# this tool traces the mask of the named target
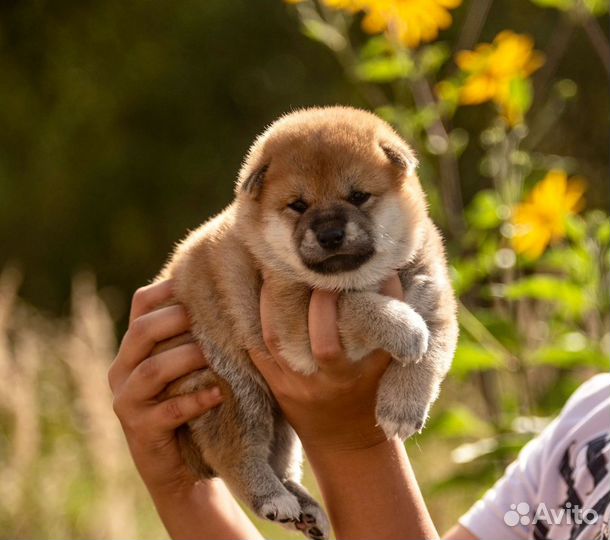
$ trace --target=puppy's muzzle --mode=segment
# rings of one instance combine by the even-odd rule
[[[345,238],[345,222],[334,220],[329,222],[325,222],[318,226],[312,227],[319,245],[324,249],[328,251],[335,251],[341,247]]]
[[[353,221],[348,221],[344,216],[335,216],[314,219],[304,234],[299,249],[302,260],[308,268],[322,274],[328,274],[351,271],[355,270],[372,257],[375,251],[371,236],[366,230]]]

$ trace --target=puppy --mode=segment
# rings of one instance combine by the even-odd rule
[[[225,402],[178,431],[183,455],[193,470],[201,477],[221,476],[234,493],[262,517],[302,531],[311,539],[329,538],[329,523],[322,509],[300,484],[301,446],[246,352],[264,346],[259,315],[259,299],[263,274],[270,293],[280,350],[291,367],[307,375],[316,371],[307,331],[308,303],[312,287],[339,291],[338,322],[342,343],[353,362],[379,348],[389,351],[394,359],[380,381],[376,407],[377,420],[389,438],[397,435],[404,439],[421,430],[453,357],[457,337],[456,304],[449,281],[441,236],[427,215],[426,200],[415,172],[417,162],[410,148],[390,126],[371,113],[342,106],[296,111],[277,120],[254,142],[239,173],[234,202],[183,240],[157,279],[175,279],[175,299],[186,306],[193,320],[192,334],[208,359],[212,369],[198,371],[171,384],[166,393],[174,396],[218,384]],[[404,290],[404,303],[378,294],[380,284],[397,271]]]

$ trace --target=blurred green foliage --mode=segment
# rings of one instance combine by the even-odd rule
[[[422,435],[406,442],[435,523],[440,531],[449,527],[500,475],[519,450],[557,414],[572,391],[590,374],[609,369],[610,335],[610,222],[608,218],[608,101],[606,79],[610,71],[610,51],[607,36],[597,17],[607,17],[608,2],[531,0],[507,3],[471,0],[455,11],[453,27],[437,39],[431,34],[416,45],[392,28],[400,28],[401,12],[409,25],[416,21],[414,4],[398,3],[404,11],[382,11],[387,4],[373,0],[340,3],[345,11],[332,9],[332,0],[301,0],[295,4],[305,35],[327,46],[367,105],[395,126],[415,148],[420,159],[419,176],[429,196],[431,214],[445,231],[455,290],[459,297],[460,339],[449,379]],[[376,9],[389,20],[382,35],[364,25],[364,34],[356,22]]]
[[[0,264],[16,260],[27,274],[22,291],[25,298],[43,307],[66,312],[71,273],[82,268],[94,269],[101,285],[119,287],[124,307],[131,291],[155,275],[174,241],[230,201],[233,180],[242,158],[253,137],[281,113],[298,106],[339,103],[367,104],[362,92],[345,81],[340,65],[321,47],[299,34],[296,14],[277,0],[206,1],[182,0],[172,3],[48,0],[8,0],[0,3]],[[608,199],[606,168],[608,160],[608,101],[605,75],[583,32],[571,30],[572,40],[557,67],[557,78],[577,81],[579,95],[567,105],[559,125],[545,133],[539,151],[568,156],[591,181],[590,200],[599,205]],[[538,8],[526,0],[496,0],[482,35],[485,40],[507,27],[532,33],[540,47],[554,40],[563,15],[555,10]],[[378,81],[409,73],[413,62],[405,56],[386,58],[374,49],[384,48],[383,40],[371,40],[361,51],[364,59],[356,73],[364,80]],[[455,22],[440,42],[426,49],[420,69],[435,71],[449,57],[449,43],[456,44],[469,2],[455,12]],[[476,173],[481,150],[471,143],[461,161],[463,193],[466,201],[490,182]],[[488,110],[459,110],[457,117],[466,132],[475,131],[488,121]],[[343,39],[332,25],[326,25],[327,40]],[[424,109],[412,121],[425,124],[430,113]],[[320,24],[309,23],[308,34],[321,35]],[[463,132],[454,133],[455,144],[463,144]]]
[[[298,33],[284,6],[274,0],[237,1],[119,2],[114,0],[92,2],[23,0],[0,2],[0,265],[11,259],[21,264],[26,274],[22,293],[36,304],[65,312],[71,273],[80,268],[94,269],[102,284],[120,287],[125,296],[155,275],[175,241],[226,204],[232,196],[232,183],[241,160],[252,139],[272,119],[291,108],[324,102],[349,101],[351,92],[338,76],[334,61]]]

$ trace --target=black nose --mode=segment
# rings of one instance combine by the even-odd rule
[[[317,240],[322,247],[329,250],[338,249],[342,245],[345,235],[344,228],[334,227],[330,227],[318,230],[316,233]]]

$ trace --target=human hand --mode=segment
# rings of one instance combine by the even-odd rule
[[[312,352],[320,370],[308,376],[293,371],[279,352],[278,340],[270,323],[270,304],[268,294],[263,283],[261,294],[261,318],[264,340],[269,352],[258,350],[250,351],[251,358],[265,379],[287,418],[299,436],[306,450],[318,448],[348,450],[370,447],[386,440],[385,433],[376,425],[375,412],[376,394],[379,380],[391,360],[390,354],[378,349],[358,362],[352,362],[346,355],[341,344],[337,323],[337,304],[338,294],[314,289],[310,300],[308,325]],[[403,298],[402,289],[399,278],[395,275],[384,283],[381,293],[399,299]]]
[[[169,280],[141,288],[134,295],[131,308],[129,327],[123,339],[118,353],[108,372],[108,380],[114,396],[114,410],[122,425],[133,459],[140,474],[154,498],[188,492],[197,480],[187,467],[181,456],[175,433],[176,428],[188,421],[203,414],[222,401],[219,389],[214,388],[163,400],[158,396],[170,382],[195,370],[205,368],[207,363],[198,345],[194,343],[184,344],[159,353],[152,352],[156,344],[189,331],[190,323],[185,309],[179,305],[157,307],[172,300],[172,282]]]

